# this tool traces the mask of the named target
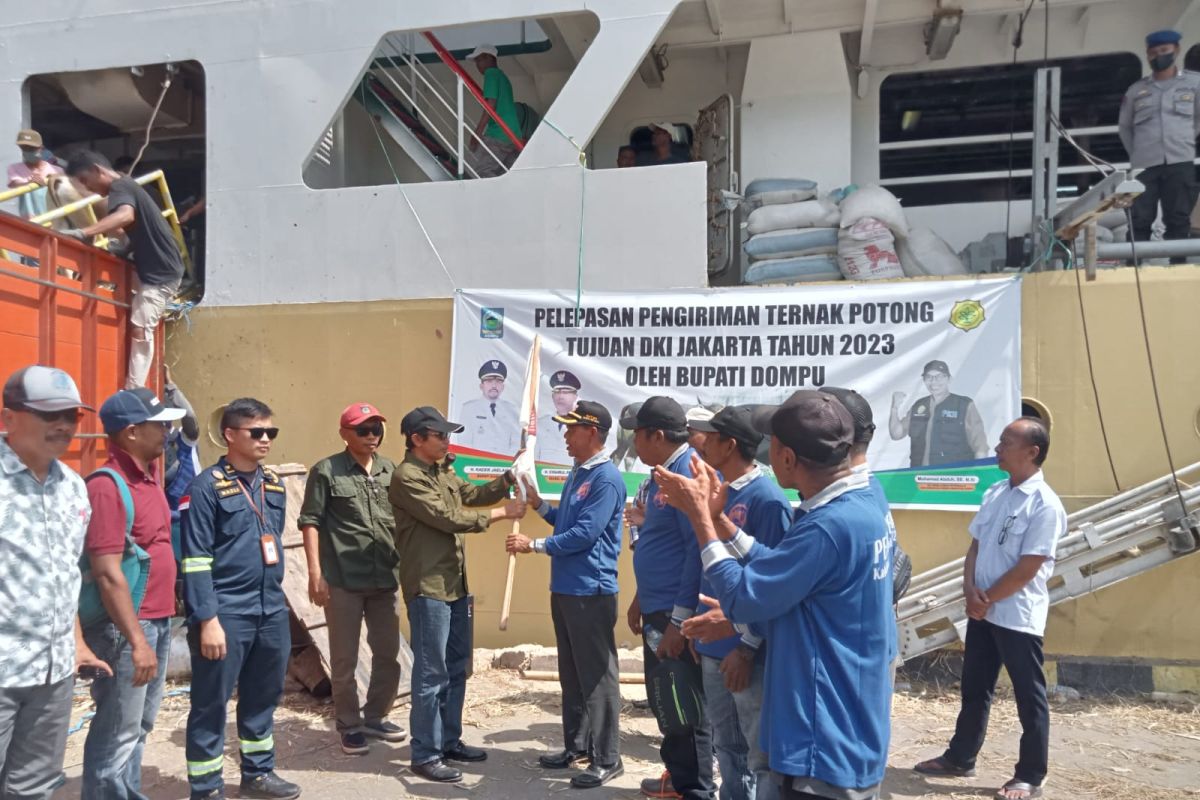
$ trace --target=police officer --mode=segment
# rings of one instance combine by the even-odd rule
[[[191,798],[224,799],[222,771],[227,702],[238,687],[237,720],[241,754],[241,798],[297,798],[301,788],[274,774],[273,715],[282,691],[290,650],[289,619],[282,587],[284,570],[281,534],[284,527],[286,492],[277,475],[261,466],[279,429],[272,425],[272,409],[256,399],[242,398],[227,404],[220,421],[228,452],[217,463],[197,476],[180,505],[182,517],[184,593],[192,661],[191,707],[187,723],[186,756]]]
[[[1149,240],[1160,202],[1166,239],[1184,239],[1190,236],[1190,217],[1196,198],[1196,178],[1193,163],[1196,153],[1196,139],[1200,132],[1200,75],[1184,71],[1177,62],[1180,50],[1181,33],[1163,29],[1146,36],[1147,58],[1153,74],[1136,81],[1123,96],[1119,117],[1119,134],[1134,169],[1142,169],[1137,178],[1147,187],[1132,205],[1132,235],[1136,241]],[[1184,257],[1175,257],[1171,263],[1183,263]]]
[[[568,453],[564,435],[566,425],[555,420],[555,417],[565,417],[573,411],[577,402],[581,384],[578,378],[571,372],[564,370],[558,370],[549,375],[553,412],[539,416],[536,459],[547,463],[566,466],[573,464],[573,459]]]
[[[503,456],[513,456],[519,447],[519,432],[518,411],[512,403],[501,399],[507,376],[507,368],[503,361],[494,359],[485,362],[480,368],[478,373],[482,397],[464,403],[462,407],[463,431],[458,443],[464,446]]]
[[[932,360],[924,366],[922,377],[929,394],[916,401],[903,416],[900,411],[906,394],[898,391],[893,394],[889,426],[891,438],[898,441],[906,436],[910,436],[910,467],[939,465],[988,457],[988,447],[983,422],[972,399],[949,391],[951,374],[947,364],[940,360]]]

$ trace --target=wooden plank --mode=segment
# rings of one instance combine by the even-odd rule
[[[288,464],[273,468],[280,476],[287,490],[287,509],[283,537],[285,568],[283,587],[288,604],[294,616],[307,632],[319,657],[319,664],[326,677],[331,675],[328,631],[324,611],[310,601],[308,591],[308,570],[302,544],[302,536],[296,524],[303,497],[308,468],[300,464]],[[372,653],[366,638],[365,624],[360,634],[358,665],[356,675],[360,703],[365,703],[371,672]],[[399,659],[401,670],[400,698],[409,695],[413,657],[407,641],[402,638]],[[295,654],[293,660],[303,658],[302,670],[305,677],[296,674],[307,686],[312,679],[312,656],[301,650]],[[396,612],[400,613],[398,601]],[[398,615],[395,623],[399,627]]]

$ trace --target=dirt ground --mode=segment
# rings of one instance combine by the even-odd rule
[[[574,791],[569,785],[570,772],[548,772],[537,768],[537,755],[560,748],[558,684],[524,680],[512,670],[488,670],[477,673],[468,685],[464,740],[490,749],[488,762],[465,765],[463,782],[442,786],[415,778],[408,769],[408,744],[373,743],[368,756],[344,756],[333,733],[332,707],[304,693],[289,694],[276,717],[275,735],[281,775],[302,785],[305,798],[363,799],[408,797],[487,800],[514,798],[554,798]],[[1046,797],[1157,800],[1200,797],[1200,708],[1194,703],[1151,703],[1109,698],[1088,698],[1052,703],[1051,773],[1046,787]],[[986,798],[1010,775],[1020,731],[1010,697],[1000,698],[992,715],[990,735],[980,760],[977,779],[924,779],[909,769],[917,761],[940,753],[951,734],[958,705],[952,688],[916,687],[895,696],[892,744],[883,798]],[[166,698],[145,754],[143,791],[153,800],[187,798],[183,746],[189,699],[179,686]],[[626,774],[604,788],[587,792],[593,798],[637,798],[640,778],[659,775],[657,728],[649,712],[632,707],[632,699],[644,698],[644,687],[625,684],[622,718],[622,747]],[[79,797],[84,729],[70,735],[66,761],[68,781],[55,798]],[[239,777],[235,749],[227,747],[225,774],[233,798]],[[72,724],[78,724],[90,707],[90,699],[79,694]],[[407,708],[397,708],[394,718],[407,727]],[[231,724],[226,741],[237,741]]]

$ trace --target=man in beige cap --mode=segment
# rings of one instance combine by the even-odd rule
[[[515,136],[520,137],[520,123],[511,83],[504,72],[498,66],[498,51],[494,46],[485,44],[477,47],[467,57],[475,66],[484,80],[482,91],[483,99]],[[481,177],[494,177],[505,174],[517,158],[520,150],[486,110],[481,115],[475,127],[475,137],[471,138],[469,143],[472,165]],[[481,136],[488,151],[477,152]]]
[[[86,486],[79,475],[59,461],[72,443],[84,405],[72,378],[60,369],[32,365],[13,373],[4,384],[1,420],[7,436],[0,439],[0,505],[6,517],[0,531],[0,637],[0,772],[5,782],[4,796],[46,800],[63,781],[62,771],[76,672],[89,677],[113,673],[85,644],[76,619],[81,582],[79,564],[91,511]]]
[[[677,154],[674,149],[676,132],[676,126],[669,122],[656,122],[651,124],[653,151],[651,164],[655,165],[688,163],[688,159]]]
[[[46,212],[46,193],[44,187],[51,176],[63,174],[63,170],[43,157],[44,147],[42,137],[36,130],[23,129],[18,132],[16,146],[21,150],[22,160],[9,165],[7,169],[7,188],[17,188],[33,184],[43,187],[21,197],[19,202],[21,216],[29,218]]]

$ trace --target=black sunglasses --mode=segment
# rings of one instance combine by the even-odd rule
[[[352,429],[356,435],[364,438],[370,436],[381,437],[383,433],[383,424],[375,423],[377,424],[365,424],[356,426]]]
[[[59,422],[78,423],[82,415],[81,411],[77,408],[66,409],[57,411],[43,411],[23,406],[14,410],[32,414],[44,422],[49,423]]]
[[[433,437],[442,440],[446,440],[449,438],[449,434],[442,431],[426,430],[420,433],[426,438]]]
[[[277,427],[237,427],[236,430],[242,430],[246,431],[250,434],[250,438],[254,440],[260,440],[265,434],[269,440],[273,440],[278,436],[280,429]]]

